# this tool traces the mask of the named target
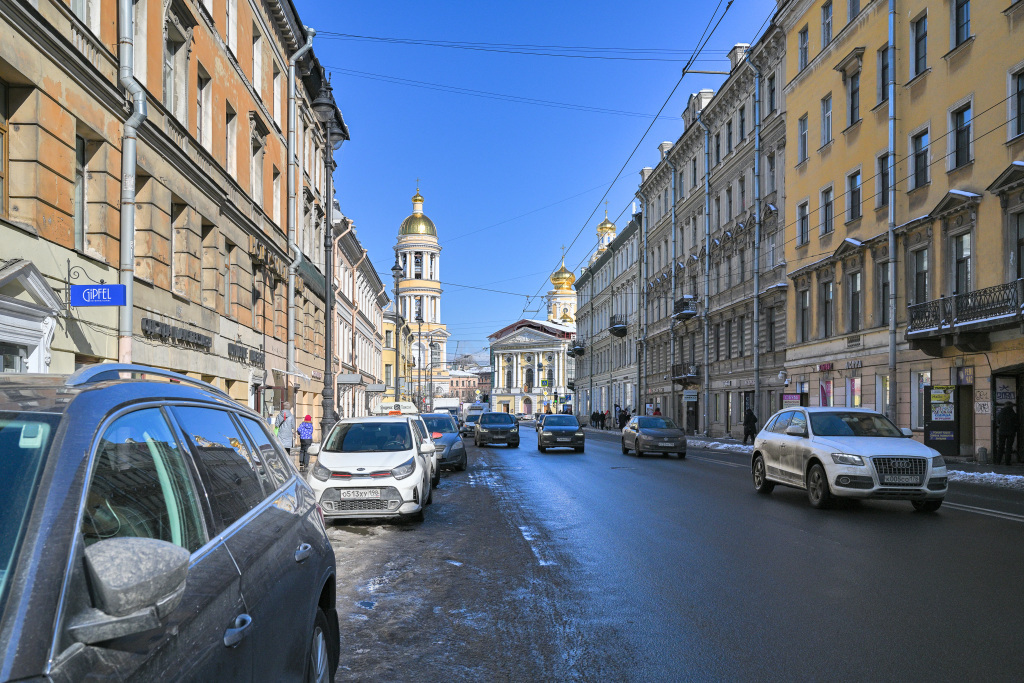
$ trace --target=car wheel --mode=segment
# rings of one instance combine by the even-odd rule
[[[439,465],[436,471],[435,471],[433,479],[431,481],[431,488],[435,488],[439,485],[441,478],[441,469]]]
[[[626,447],[624,438],[623,440],[622,438],[621,444],[621,448],[622,454],[628,454],[630,450]]]
[[[583,453],[584,451],[584,447],[574,447],[574,451],[577,453]]]
[[[752,473],[755,490],[759,493],[766,495],[772,492],[775,486],[774,482],[768,480],[766,474],[766,468],[763,456],[757,453],[752,466]]]
[[[937,500],[925,500],[921,501],[917,500],[911,501],[915,511],[922,512],[934,512],[939,509],[943,501],[941,499]]]
[[[468,464],[468,454],[464,453],[463,457],[456,467],[457,471],[466,471]]]
[[[332,665],[328,640],[331,631],[328,620],[322,609],[317,608],[310,640],[309,655],[307,661],[307,673],[305,678],[308,683],[329,683],[334,681],[334,669]]]
[[[816,463],[811,468],[808,474],[807,481],[807,488],[809,501],[812,506],[817,509],[822,509],[828,507],[831,502],[832,496],[825,471],[822,465]]]
[[[637,443],[634,450],[635,450],[635,454],[637,458],[640,458],[644,456],[644,454],[639,445],[639,443]]]
[[[517,442],[515,443],[510,445],[511,448],[519,448],[519,442]]]
[[[428,483],[426,496],[424,500],[424,505],[428,505],[432,503],[433,491],[433,486]]]
[[[685,451],[677,453],[677,457],[680,459],[685,459],[686,457],[686,453]]]
[[[546,453],[546,449],[544,446],[538,445],[538,451],[541,453]]]

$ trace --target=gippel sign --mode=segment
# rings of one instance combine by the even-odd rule
[[[117,284],[103,284],[101,285],[70,285],[70,302],[72,307],[99,306],[126,306],[126,292],[125,285]]]

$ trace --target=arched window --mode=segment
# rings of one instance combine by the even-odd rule
[[[510,369],[506,371],[506,376],[505,374],[506,379],[505,384],[506,388],[512,388],[513,382],[513,371]]]
[[[525,385],[531,389],[534,385],[534,372],[533,368],[527,368],[525,375]]]

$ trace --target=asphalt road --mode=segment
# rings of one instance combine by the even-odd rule
[[[803,492],[778,487],[769,498],[753,493],[745,455],[691,450],[686,460],[623,456],[615,434],[589,436],[585,454],[562,451],[537,452],[533,428],[525,424],[520,449],[471,447],[468,472],[446,473],[422,524],[336,523],[329,529],[338,556],[342,657],[338,680],[488,680],[674,681],[678,680],[1021,681],[1024,677],[1024,508],[1019,496],[982,487],[957,487],[937,514],[916,514],[907,502],[844,503],[828,511],[811,510]]]

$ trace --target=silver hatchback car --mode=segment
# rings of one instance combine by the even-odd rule
[[[806,489],[811,505],[816,508],[827,507],[834,497],[909,500],[918,511],[936,511],[947,493],[948,477],[944,459],[938,452],[912,439],[910,429],[899,430],[885,415],[866,409],[827,407],[785,408],[771,417],[755,440],[751,464],[754,487],[759,493],[769,494],[777,484]]]

